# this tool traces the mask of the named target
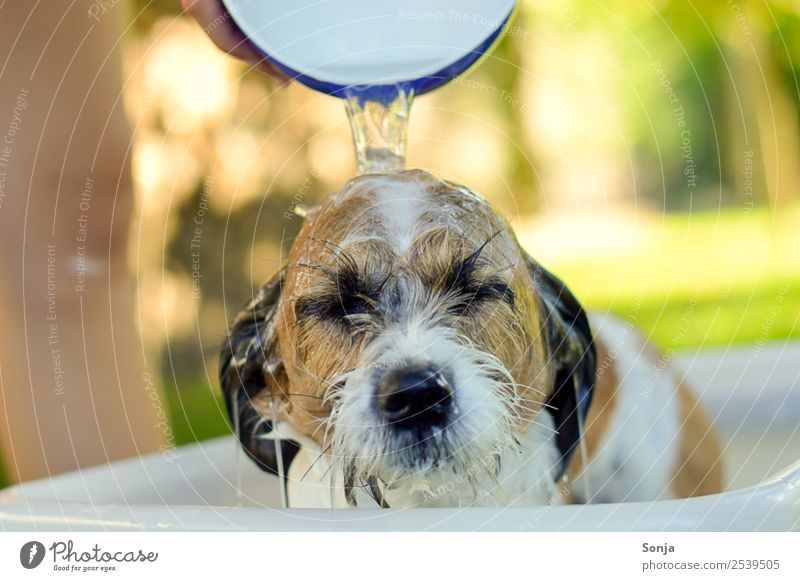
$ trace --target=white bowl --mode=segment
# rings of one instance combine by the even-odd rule
[[[291,2],[241,0],[222,0],[233,19],[255,48],[290,76],[319,91],[341,96],[345,87],[364,86],[408,85],[417,95],[429,91],[447,82],[471,66],[492,47],[510,18],[515,4],[513,0],[407,0],[401,3],[391,0],[296,0]]]

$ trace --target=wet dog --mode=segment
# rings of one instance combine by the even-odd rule
[[[228,408],[243,448],[261,468],[287,476],[290,506],[392,506],[541,505],[556,502],[613,502],[699,495],[721,490],[720,446],[705,413],[662,356],[625,323],[604,315],[590,318],[565,285],[521,249],[508,223],[476,192],[417,170],[357,177],[309,213],[283,267],[236,318],[221,358],[221,381]]]

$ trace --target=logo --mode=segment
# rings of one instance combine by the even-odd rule
[[[20,561],[23,567],[27,569],[33,569],[40,565],[45,556],[45,548],[43,544],[37,541],[30,541],[23,545],[20,551]]]

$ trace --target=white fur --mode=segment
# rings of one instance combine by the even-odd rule
[[[591,317],[594,334],[608,347],[610,362],[597,362],[600,369],[612,362],[619,382],[615,407],[607,429],[588,468],[573,485],[573,490],[581,496],[586,486],[593,502],[629,502],[672,498],[669,486],[677,460],[680,426],[675,380],[664,366],[650,360],[643,351],[644,341],[632,326],[609,315]]]
[[[377,196],[375,202],[380,213],[385,230],[396,251],[403,252],[409,248],[415,237],[420,211],[425,205],[426,192],[424,187],[414,180],[410,181],[399,181],[390,176],[377,175],[371,179],[378,182],[376,186]]]
[[[559,502],[564,495],[559,493],[554,482],[554,471],[559,457],[552,440],[552,422],[549,414],[541,413],[530,426],[526,434],[520,438],[521,447],[517,449],[506,449],[502,456],[502,469],[495,484],[499,483],[499,488],[476,499],[466,489],[466,475],[452,475],[448,478],[434,478],[425,483],[421,480],[409,484],[407,489],[387,490],[386,499],[391,508],[485,506],[542,506]],[[331,463],[330,457],[321,453],[320,447],[306,440],[288,470],[288,498],[290,508],[348,508],[343,491],[342,474]],[[358,508],[376,508],[377,504],[363,489],[356,492]],[[483,462],[494,463],[493,458],[483,459],[479,457],[474,460],[474,474],[479,475],[483,469]]]
[[[348,374],[330,419],[334,444],[330,453],[322,454],[318,446],[304,445],[301,453],[293,462],[290,470],[289,498],[291,507],[345,507],[342,472],[346,458],[353,458],[358,471],[376,475],[387,484],[383,489],[384,497],[390,506],[397,508],[413,506],[542,505],[550,503],[555,494],[554,471],[559,457],[553,439],[553,426],[549,414],[542,412],[523,434],[516,433],[513,415],[516,393],[510,378],[508,384],[492,378],[507,373],[494,357],[465,345],[448,329],[426,327],[418,318],[388,330],[364,351],[360,368]],[[432,435],[436,444],[447,448],[447,458],[437,464],[421,464],[411,469],[397,464],[395,433],[383,425],[375,410],[373,371],[410,361],[427,364],[451,374],[454,386],[453,419],[447,428]],[[375,506],[375,502],[363,489],[356,493],[357,506]]]

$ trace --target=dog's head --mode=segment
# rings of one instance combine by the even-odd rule
[[[580,419],[590,399],[595,377],[594,349],[586,315],[566,286],[522,251],[506,221],[483,199],[467,189],[416,170],[358,177],[309,213],[291,249],[287,263],[237,318],[222,358],[222,384],[242,445],[265,469],[274,469],[274,444],[262,438],[274,417],[289,423],[299,433],[316,441],[341,469],[348,484],[409,486],[438,474],[467,474],[479,459],[497,456],[504,450],[515,447],[533,423],[545,413],[558,433],[551,437],[559,452],[554,477],[564,472],[580,436]]]

